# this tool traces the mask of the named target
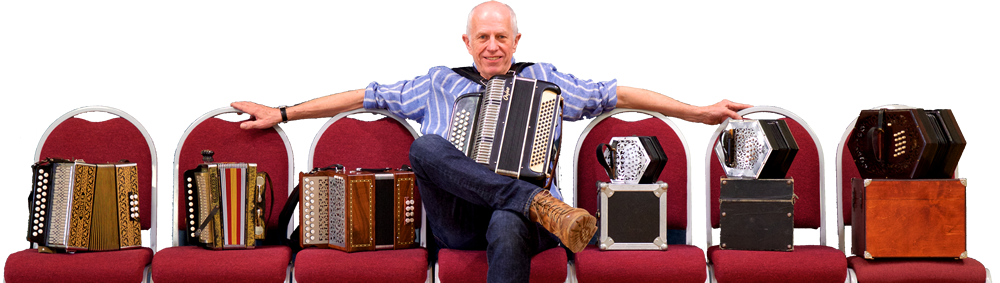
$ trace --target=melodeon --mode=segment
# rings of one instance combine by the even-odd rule
[[[139,200],[136,163],[92,164],[76,161],[48,159],[32,165],[33,174],[32,178],[33,186],[29,202],[29,218],[27,240],[38,244],[40,251],[51,252],[51,248],[68,252],[81,251],[105,251],[141,247]]]
[[[249,249],[254,248],[256,241],[265,239],[266,223],[263,217],[265,207],[263,203],[265,188],[269,178],[266,172],[258,172],[256,163],[213,163],[211,157],[212,151],[202,152],[206,162],[184,172],[183,201],[187,202],[186,220],[187,228],[186,233],[187,241],[209,249]]]
[[[887,178],[892,179],[951,179],[966,145],[966,141],[951,111],[947,109],[935,110],[911,109],[862,110],[851,135],[848,140],[848,148],[854,159],[862,178],[869,179]]]
[[[300,198],[300,243],[302,247],[311,247],[331,248],[349,252],[383,249],[397,249],[414,248],[419,246],[417,235],[420,203],[416,198],[416,181],[412,171],[401,169],[362,169],[347,171],[341,167],[337,169],[321,170],[299,174],[301,191]]]
[[[451,127],[447,137],[455,146],[478,163],[485,165],[491,170],[499,174],[525,180],[548,187],[550,178],[558,155],[557,126],[562,116],[562,105],[561,90],[557,85],[544,81],[509,75],[498,75],[488,81],[484,92],[465,94],[456,99],[450,123]]]

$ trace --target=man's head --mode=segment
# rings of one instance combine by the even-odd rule
[[[494,1],[488,1],[477,6],[470,12],[467,27],[467,33],[462,36],[464,42],[470,54],[473,58],[477,69],[483,77],[488,79],[495,75],[505,74],[509,69],[521,34],[517,33],[516,16],[511,8],[505,4]]]

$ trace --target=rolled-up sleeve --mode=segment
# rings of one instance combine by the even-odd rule
[[[609,81],[597,82],[590,80],[584,80],[577,78],[571,74],[559,73],[552,64],[540,63],[525,69],[522,74],[557,84],[561,90],[564,101],[563,119],[569,121],[579,120],[583,118],[593,118],[605,112],[613,110],[617,102],[617,80],[613,79]]]
[[[426,75],[418,76],[411,80],[405,80],[390,84],[385,85],[373,82],[366,87],[363,105],[364,109],[384,109],[400,117],[414,120],[418,122],[422,122],[427,106],[427,100],[430,94],[432,88],[431,79],[434,74],[430,73]],[[432,68],[431,72],[436,71]]]

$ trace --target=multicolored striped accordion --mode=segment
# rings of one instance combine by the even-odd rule
[[[204,153],[206,163],[198,165],[198,167],[184,172],[184,199],[187,203],[186,231],[188,243],[194,243],[209,249],[253,249],[257,241],[265,239],[266,223],[264,217],[264,193],[269,179],[266,172],[258,172],[256,163],[212,163],[210,151]]]
[[[478,163],[486,165],[490,169],[499,174],[525,180],[548,187],[558,153],[557,126],[562,114],[562,101],[560,88],[553,83],[527,78],[508,75],[498,75],[489,80],[484,92],[466,94],[457,98],[453,110],[448,138],[455,146]]]
[[[71,162],[67,160],[48,159],[32,165],[32,177],[33,187],[29,202],[29,217],[27,240],[38,244],[40,251],[50,248],[67,251],[104,251],[140,247],[141,245],[137,165],[133,163],[105,164],[89,164],[82,161]]]
[[[360,169],[348,172],[341,167],[333,170],[315,170],[309,173],[300,173],[300,243],[303,248],[311,246],[336,249],[349,252],[383,249],[394,249],[415,248],[420,244],[417,235],[420,203],[416,198],[416,180],[412,171],[400,169]]]

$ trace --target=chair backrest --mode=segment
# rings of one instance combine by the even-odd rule
[[[690,198],[692,173],[689,169],[691,160],[685,138],[673,121],[659,113],[649,111],[619,108],[601,115],[590,122],[579,138],[574,155],[575,168],[573,182],[575,205],[596,214],[598,206],[598,195],[597,182],[609,182],[610,180],[606,172],[597,160],[596,149],[599,144],[609,142],[612,137],[621,136],[656,136],[668,159],[665,166],[658,179],[668,184],[667,201],[667,229],[686,229],[686,244],[692,244],[692,225],[690,216],[691,202]],[[625,112],[641,113],[653,117],[632,122],[625,121],[611,116]]]
[[[187,203],[179,200],[180,194],[179,190],[183,171],[192,169],[202,162],[201,150],[214,150],[214,161],[219,162],[241,162],[256,163],[259,171],[268,172],[272,181],[273,193],[265,193],[265,218],[269,229],[278,225],[280,211],[287,199],[295,180],[293,155],[289,140],[279,126],[261,130],[244,130],[240,128],[240,122],[232,122],[217,118],[218,115],[230,113],[241,113],[234,108],[226,107],[208,112],[193,122],[182,135],[175,152],[174,165],[174,202],[178,206],[174,208],[173,246],[179,245],[179,237],[178,230],[184,230],[184,214],[178,212],[187,210]]]
[[[794,228],[820,228],[820,245],[826,245],[825,226],[824,182],[823,159],[822,148],[818,138],[809,126],[803,120],[793,113],[781,108],[763,106],[765,107],[754,107],[742,110],[738,114],[743,116],[756,113],[769,113],[782,115],[795,139],[799,149],[785,177],[795,179],[794,190],[797,198],[794,209]],[[711,137],[706,154],[706,187],[708,187],[706,199],[706,208],[710,222],[707,233],[708,246],[712,246],[712,228],[719,228],[719,217],[720,179],[726,176],[714,151],[714,147],[722,131],[728,125],[728,120],[721,124]]]
[[[156,170],[157,164],[155,147],[146,129],[134,118],[121,110],[104,106],[89,106],[71,110],[52,123],[42,136],[36,148],[34,157],[36,161],[46,158],[81,159],[89,163],[110,163],[126,159],[137,164],[140,201],[140,209],[141,229],[150,231],[150,246],[156,251]],[[99,122],[92,122],[75,116],[89,112],[105,112],[119,117]]]
[[[410,165],[409,158],[409,150],[412,143],[420,135],[408,123],[385,110],[372,110],[358,109],[338,114],[327,121],[314,138],[309,152],[308,163],[311,168],[321,168],[336,164],[344,165],[347,169],[362,168],[399,168],[403,165]],[[365,113],[379,115],[384,117],[369,121],[361,120],[348,117],[352,115]],[[424,211],[419,211],[416,217],[421,219],[420,227],[426,227]],[[420,242],[422,246],[426,246],[425,229],[421,229]],[[416,201],[420,202],[420,194],[415,194]]]

